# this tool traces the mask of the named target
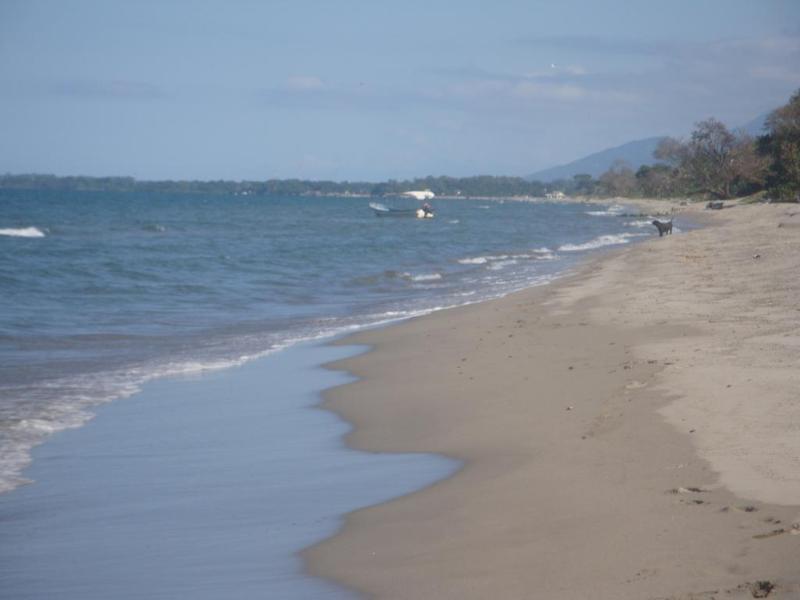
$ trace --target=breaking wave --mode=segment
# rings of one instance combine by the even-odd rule
[[[587,242],[580,244],[566,244],[559,246],[558,251],[568,252],[581,251],[595,249],[606,246],[625,244],[629,243],[631,238],[643,236],[648,234],[640,234],[624,233],[613,235],[602,235]]]
[[[45,237],[45,233],[41,230],[35,227],[27,227],[25,228],[6,228],[0,229],[0,235],[15,237],[36,238],[41,238]]]

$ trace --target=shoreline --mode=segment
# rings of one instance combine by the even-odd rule
[[[321,363],[348,356],[362,349],[303,344],[237,367],[191,377],[170,377],[148,383],[135,397],[103,406],[89,425],[62,432],[37,448],[29,473],[37,482],[0,496],[0,574],[5,598],[96,600],[161,597],[215,600],[221,597],[246,600],[260,597],[350,599],[353,592],[331,582],[307,576],[297,552],[303,548],[336,532],[344,513],[417,489],[449,472],[452,465],[438,457],[411,455],[373,455],[348,451],[340,441],[349,426],[333,414],[315,409],[322,389],[350,380],[347,375],[320,368]]]
[[[788,402],[798,358],[798,315],[791,300],[798,284],[788,280],[798,243],[790,231],[798,217],[791,206],[755,205],[701,217],[717,226],[674,237],[655,239],[594,258],[563,280],[479,304],[456,308],[346,338],[341,344],[368,344],[372,351],[328,366],[357,376],[360,380],[325,392],[323,405],[354,425],[346,440],[350,447],[377,452],[430,452],[461,460],[464,466],[452,476],[418,492],[349,514],[340,533],[302,552],[310,574],[330,578],[373,597],[675,598],[750,597],[758,581],[771,581],[773,598],[800,593],[800,578],[793,569],[800,557],[800,478],[796,466],[800,445],[791,434],[799,409]],[[761,326],[774,338],[788,327],[787,340],[771,339],[772,348],[760,347]],[[746,313],[762,306],[767,297],[774,310],[749,321]],[[715,320],[711,302],[718,302],[731,321]],[[763,396],[757,409],[746,410],[748,398]]]
[[[135,393],[146,381],[191,371],[202,372],[237,364],[307,339],[318,339],[413,316],[430,311],[479,300],[489,293],[503,293],[529,284],[526,276],[519,274],[533,266],[544,278],[568,268],[578,253],[549,253],[544,248],[532,249],[518,248],[525,257],[507,256],[501,242],[484,245],[486,249],[467,248],[435,266],[420,263],[408,272],[402,267],[403,261],[386,260],[372,272],[353,271],[354,282],[343,285],[343,292],[365,290],[374,297],[359,307],[357,302],[339,314],[334,310],[310,308],[307,319],[301,316],[285,327],[280,322],[273,332],[268,327],[258,326],[243,337],[257,342],[246,341],[244,345],[214,342],[214,351],[200,353],[180,351],[165,358],[150,350],[151,344],[123,341],[114,344],[129,344],[135,351],[129,360],[122,353],[116,360],[88,362],[86,368],[60,370],[58,361],[28,350],[19,354],[34,365],[39,361],[52,367],[27,383],[23,391],[13,390],[8,398],[21,394],[37,398],[22,410],[13,409],[2,429],[2,445],[6,455],[0,475],[0,494],[27,483],[21,473],[29,463],[29,451],[58,431],[78,426],[90,419],[98,406]],[[614,220],[592,219],[586,221],[588,231],[591,221],[604,232],[633,236],[616,242],[630,241],[645,231],[640,228],[614,227]],[[174,228],[167,219],[166,226],[157,224],[158,218],[154,215],[140,233],[148,239],[154,235],[164,244],[170,243],[165,227]],[[32,220],[48,231],[37,252],[47,252],[47,248],[66,243],[58,231],[50,232],[45,221]],[[611,242],[588,234],[570,241],[583,247]],[[173,340],[182,336],[179,326],[163,338],[165,346],[171,346]],[[474,282],[483,279],[506,279],[501,288]],[[459,231],[471,225],[450,225],[448,219],[442,219],[441,227]],[[422,233],[421,238],[435,247],[438,237]],[[513,206],[511,211],[534,212],[538,207]],[[80,353],[92,343],[81,341],[72,352]],[[355,211],[356,219],[365,222],[368,213]],[[342,272],[336,281],[345,281],[350,274]],[[54,382],[43,391],[45,376]],[[463,209],[454,207],[454,214]],[[390,297],[397,290],[397,298]],[[574,207],[577,212],[585,209]]]

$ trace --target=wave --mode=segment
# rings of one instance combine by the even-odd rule
[[[210,358],[206,360],[149,361],[138,365],[90,374],[61,377],[39,385],[35,391],[25,386],[0,388],[0,392],[9,398],[42,395],[51,391],[59,393],[58,398],[47,401],[46,405],[32,406],[27,403],[16,403],[21,409],[20,413],[3,415],[0,433],[0,495],[32,481],[22,476],[22,472],[31,462],[31,450],[59,431],[81,427],[94,417],[93,409],[100,405],[132,396],[141,391],[143,386],[153,380],[169,377],[186,377],[239,366],[299,344],[320,341],[367,328],[385,325],[461,305],[470,301],[453,303],[406,310],[389,310],[344,320],[334,317],[317,319],[307,328],[276,340],[266,349],[243,353],[230,358]]]
[[[457,262],[461,264],[483,264],[487,263],[489,259],[483,256],[474,257],[459,259]]]
[[[517,283],[513,287],[489,294],[480,294],[475,290],[461,291],[444,303],[403,310],[389,310],[347,318],[327,317],[315,319],[300,330],[269,341],[267,349],[257,349],[228,358],[182,359],[163,362],[152,360],[136,365],[97,373],[62,377],[37,386],[37,390],[23,387],[3,387],[0,392],[10,398],[59,393],[58,398],[47,400],[45,405],[16,404],[23,409],[17,414],[4,414],[0,436],[0,494],[30,482],[21,473],[31,463],[31,449],[44,442],[53,434],[62,430],[80,427],[93,418],[95,406],[137,394],[148,381],[166,377],[189,376],[234,367],[302,343],[314,342],[451,308],[503,296],[517,290],[546,283],[553,279],[555,275],[543,275]],[[416,274],[391,272],[396,275],[416,282],[437,281],[444,277],[439,273]],[[517,261],[510,254],[490,257],[498,260],[497,269]],[[539,253],[550,249],[541,248],[534,251]]]
[[[442,274],[438,273],[418,274],[416,275],[408,273],[404,273],[403,276],[408,279],[412,281],[416,282],[437,281],[442,279]]]
[[[651,220],[636,220],[634,221],[629,221],[624,223],[625,226],[641,228],[648,227],[652,227],[652,223]]]
[[[583,251],[613,245],[628,244],[631,238],[647,235],[648,234],[641,234],[623,233],[614,235],[602,235],[587,242],[580,244],[566,244],[559,246],[558,250],[565,252]]]
[[[537,260],[555,260],[557,257],[555,253],[551,249],[547,247],[541,247],[531,250],[534,254],[534,258]]]
[[[27,227],[25,228],[6,228],[0,229],[0,235],[15,237],[37,238],[41,238],[45,237],[45,233],[41,230],[35,227]]]
[[[518,263],[518,260],[512,258],[508,260],[502,260],[494,262],[488,267],[491,270],[499,270],[503,269],[508,266],[513,265]]]
[[[624,206],[617,204],[609,206],[606,210],[587,211],[586,214],[593,216],[619,216],[625,210]]]
[[[550,248],[545,247],[541,247],[532,250],[527,253],[492,255],[486,255],[462,258],[457,260],[458,264],[469,265],[479,265],[491,263],[489,269],[502,268],[495,265],[499,262],[503,262],[507,264],[515,264],[519,259],[552,260],[557,257]]]
[[[172,376],[186,376],[238,366],[257,358],[273,353],[291,344],[290,339],[265,351],[230,359],[218,359],[205,362],[196,361],[153,363],[112,371],[59,378],[40,386],[39,392],[22,388],[1,390],[6,394],[33,395],[44,393],[48,390],[57,390],[62,393],[58,399],[38,408],[21,405],[25,411],[18,416],[8,415],[3,419],[4,425],[0,439],[0,494],[30,482],[20,474],[31,462],[30,450],[57,432],[80,427],[95,416],[90,409],[101,404],[128,397],[140,391],[143,385],[152,380]]]

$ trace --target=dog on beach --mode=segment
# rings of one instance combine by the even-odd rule
[[[672,232],[672,220],[666,222],[662,222],[658,220],[653,220],[652,223],[658,230],[659,234],[659,238],[666,234],[671,236]]]

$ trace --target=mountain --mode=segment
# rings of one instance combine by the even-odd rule
[[[526,177],[527,179],[547,182],[559,179],[570,179],[577,174],[589,174],[596,178],[606,171],[618,159],[624,160],[634,171],[644,164],[650,164],[657,162],[652,154],[663,137],[653,137],[644,139],[632,141],[619,146],[600,151],[564,165],[553,167],[536,172]]]
[[[526,177],[527,180],[548,182],[560,179],[571,179],[574,175],[583,173],[591,175],[596,178],[609,169],[614,162],[620,159],[626,162],[632,169],[637,170],[642,164],[652,164],[658,162],[653,156],[656,147],[663,137],[653,137],[634,141],[598,152],[566,164],[538,171]],[[766,120],[770,113],[767,111],[741,126],[732,128],[735,131],[742,131],[753,137],[757,137],[764,134],[764,128]]]

